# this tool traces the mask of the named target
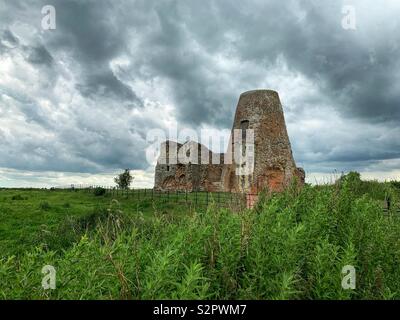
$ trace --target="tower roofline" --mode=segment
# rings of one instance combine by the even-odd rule
[[[270,94],[274,94],[278,95],[278,92],[274,90],[270,89],[254,89],[256,90],[252,90],[243,92],[240,96],[243,96],[256,93],[263,93]]]

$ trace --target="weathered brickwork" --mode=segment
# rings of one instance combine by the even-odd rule
[[[304,170],[296,167],[287,131],[283,112],[278,93],[271,90],[256,90],[244,93],[240,96],[232,129],[231,139],[226,153],[217,155],[214,154],[204,146],[195,142],[190,142],[182,144],[166,140],[161,147],[161,154],[156,167],[155,178],[155,189],[162,190],[217,191],[257,193],[264,189],[281,192],[295,177],[300,184],[304,184],[305,176]],[[238,146],[234,142],[233,136],[235,128],[247,133],[246,129],[254,129],[254,166],[249,174],[237,175],[237,169],[241,166],[235,162],[234,151]],[[178,152],[186,152],[190,148],[198,150],[198,157],[192,158],[184,163],[178,163]],[[208,153],[209,162],[201,165],[201,157]],[[221,160],[220,164],[211,164],[211,159],[216,156]],[[224,164],[224,159],[230,164]],[[246,137],[242,136],[244,142]]]
[[[202,145],[192,141],[185,144],[182,144],[171,141],[167,141],[162,144],[160,157],[156,166],[155,183],[155,189],[166,191],[182,191],[186,190],[191,191],[205,191],[214,192],[221,191],[221,179],[222,171],[224,167],[223,162],[223,155],[218,155],[220,158],[220,164],[202,164],[201,160],[201,156],[208,152],[209,163],[215,156],[212,152]],[[198,152],[197,161],[189,161],[186,163],[179,163],[178,158],[178,152],[184,150],[190,149],[197,148]]]

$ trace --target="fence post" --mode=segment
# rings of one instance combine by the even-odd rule
[[[185,191],[185,201],[187,204],[188,197],[188,193],[186,189]]]
[[[206,205],[208,208],[209,200],[209,194],[207,190],[206,192]]]

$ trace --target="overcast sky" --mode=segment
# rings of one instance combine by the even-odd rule
[[[266,88],[278,91],[282,102],[296,163],[306,170],[309,183],[319,179],[329,180],[334,172],[358,170],[367,178],[392,179],[400,177],[400,0],[379,2],[364,0],[333,1],[267,0],[242,1],[222,0],[139,1],[63,0],[58,1],[0,0],[0,186],[48,186],[78,183],[112,185],[112,175],[124,168],[133,168],[136,179],[133,185],[152,187],[154,167],[145,160],[146,134],[152,128],[168,129],[176,121],[179,126],[199,130],[203,128],[230,129],[239,94],[247,90]],[[42,7],[51,4],[56,8],[56,30],[42,29]],[[355,10],[355,29],[343,28],[343,5],[352,5]]]

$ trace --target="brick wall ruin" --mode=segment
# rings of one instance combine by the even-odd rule
[[[256,90],[243,93],[239,99],[227,152],[223,154],[215,154],[204,146],[193,141],[182,144],[171,141],[164,142],[161,147],[161,153],[157,163],[155,175],[155,189],[174,191],[181,190],[214,192],[219,191],[257,193],[264,189],[272,191],[282,191],[295,177],[300,184],[304,184],[305,176],[304,170],[296,167],[286,127],[282,106],[277,92],[270,90]],[[234,149],[241,148],[245,145],[246,133],[251,128],[254,133],[254,159],[251,172],[247,174],[238,175],[237,170],[247,164],[235,162]],[[243,145],[236,144],[238,139],[233,139],[235,129],[242,129]],[[178,161],[178,154],[188,155],[185,161]],[[211,164],[213,157],[220,158],[220,164]],[[206,154],[209,161],[205,162],[203,158]],[[197,150],[196,154],[187,154]]]
[[[216,155],[204,146],[196,142],[191,141],[184,144],[177,143],[172,141],[165,141],[161,147],[161,154],[156,165],[155,184],[155,189],[165,191],[206,191],[213,192],[222,191],[221,182],[222,171],[224,167],[222,154],[217,155],[220,159],[220,164],[211,164],[213,158]],[[185,163],[178,162],[178,153],[183,150],[193,150],[198,149],[197,161],[188,161]],[[209,164],[202,164],[201,157],[204,153],[208,153]]]

